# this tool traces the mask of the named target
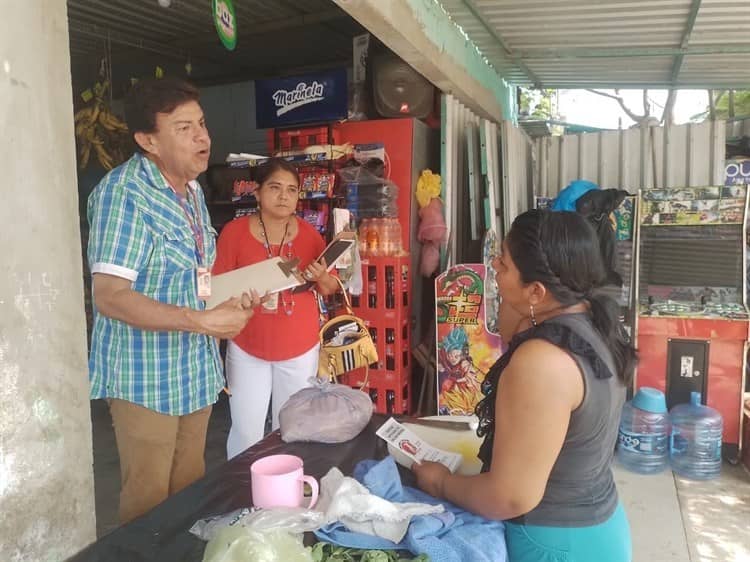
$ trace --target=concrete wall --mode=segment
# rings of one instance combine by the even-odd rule
[[[3,243],[0,264],[0,561],[60,561],[95,539],[91,432],[86,355],[86,341],[76,181],[66,6],[64,0],[23,2],[0,0],[0,144],[0,168],[3,178],[0,209],[0,239]]]

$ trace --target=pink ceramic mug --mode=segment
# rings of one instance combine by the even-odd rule
[[[303,507],[304,495],[304,482],[308,483],[313,491],[307,508],[313,508],[318,498],[319,489],[318,482],[312,477],[303,473],[303,462],[301,458],[291,455],[280,454],[265,457],[254,462],[251,466],[251,484],[253,505],[261,508],[284,507]]]

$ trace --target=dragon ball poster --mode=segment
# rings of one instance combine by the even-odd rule
[[[485,286],[486,267],[481,264],[463,264],[452,267],[436,278],[436,295],[437,395],[438,415],[473,415],[476,404],[482,397],[481,386],[486,374],[501,354],[501,337],[487,330]]]

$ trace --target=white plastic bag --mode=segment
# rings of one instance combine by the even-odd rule
[[[322,512],[305,508],[287,507],[277,507],[268,509],[248,508],[242,508],[223,515],[211,517],[197,521],[190,529],[190,533],[205,541],[209,541],[215,538],[223,529],[236,527],[248,529],[254,531],[267,531],[282,530],[295,534],[301,534],[316,530],[326,523]]]
[[[313,562],[310,550],[304,547],[301,536],[282,531],[270,531],[258,532],[236,526],[223,529],[207,544],[202,562]]]
[[[280,410],[279,417],[281,437],[286,442],[305,441],[329,443],[337,443],[347,441],[357,436],[370,421],[373,411],[373,404],[368,394],[344,385],[337,384],[318,378],[310,378],[311,387],[305,388],[292,395]]]
[[[300,508],[280,508],[253,510],[244,508],[224,515],[197,521],[189,531],[201,539],[209,541],[204,552],[203,562],[274,562],[278,561],[293,562],[312,562],[310,551],[303,546],[303,533],[316,530],[325,522],[324,516],[321,512]]]

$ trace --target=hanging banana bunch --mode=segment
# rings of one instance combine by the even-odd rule
[[[105,94],[110,86],[108,80],[94,85],[93,94],[89,104],[74,115],[75,133],[79,146],[79,166],[81,170],[87,166],[93,153],[103,168],[110,170],[125,160],[125,148],[129,140],[128,129],[125,123],[112,113],[105,100]]]

